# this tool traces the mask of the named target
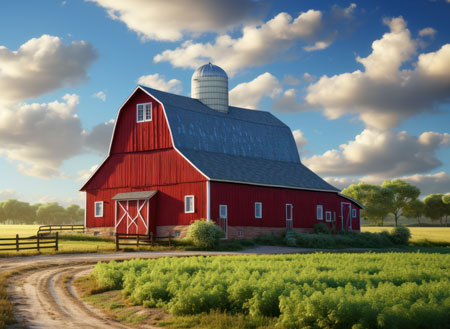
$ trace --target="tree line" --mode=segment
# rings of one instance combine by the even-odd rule
[[[433,193],[425,197],[423,201],[419,199],[420,189],[409,183],[399,179],[393,180],[385,180],[380,186],[364,183],[352,184],[341,192],[346,195],[357,201],[365,208],[362,212],[362,217],[367,220],[379,226],[383,226],[385,220],[389,215],[393,217],[396,226],[398,226],[399,217],[416,218],[419,225],[422,225],[421,220],[424,216],[431,219],[434,222],[438,220],[443,227],[445,219],[446,226],[448,226],[448,218],[450,215],[450,194]]]
[[[35,224],[50,225],[73,224],[84,224],[84,209],[80,208],[80,206],[73,204],[70,205],[65,208],[56,202],[30,204],[26,202],[19,201],[15,199],[10,199],[0,203],[0,224]]]

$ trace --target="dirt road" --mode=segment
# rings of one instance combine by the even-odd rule
[[[241,252],[146,252],[103,254],[78,254],[45,256],[23,257],[0,259],[0,272],[11,270],[20,269],[19,273],[9,278],[8,292],[14,304],[16,318],[19,323],[13,327],[21,328],[129,328],[108,318],[82,301],[77,295],[72,283],[76,277],[90,272],[96,262],[101,261],[118,260],[136,258],[142,258],[173,257],[203,255],[264,254],[305,252],[305,250],[294,248],[270,247],[261,247]]]

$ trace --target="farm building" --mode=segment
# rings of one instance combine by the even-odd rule
[[[268,112],[228,106],[228,77],[222,69],[212,64],[206,64],[195,71],[192,80],[192,98],[168,93],[139,85],[119,109],[107,157],[81,189],[86,192],[86,228],[88,232],[103,235],[123,233],[155,234],[159,236],[184,236],[188,226],[193,220],[203,218],[214,221],[223,228],[228,238],[248,238],[272,232],[280,233],[288,229],[307,232],[317,223],[324,223],[339,230],[360,230],[360,206],[354,201],[340,194],[339,190],[327,183],[301,163],[296,145],[290,128]]]

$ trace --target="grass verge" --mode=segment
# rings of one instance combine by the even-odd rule
[[[0,329],[6,328],[6,326],[14,323],[15,322],[13,310],[13,306],[8,297],[7,290],[6,292],[7,286],[7,278],[9,277],[8,273],[0,273]]]

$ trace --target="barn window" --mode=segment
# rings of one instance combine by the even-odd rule
[[[227,205],[219,205],[219,217],[222,219],[226,219],[227,217]]]
[[[317,220],[323,220],[323,206],[321,205],[317,205],[316,216]]]
[[[195,209],[194,204],[194,196],[192,195],[189,195],[185,196],[185,213],[192,213],[196,212],[193,210]]]
[[[292,213],[293,205],[291,204],[286,204],[286,220],[292,220]]]
[[[357,213],[356,209],[352,209],[352,217],[355,218],[357,217]]]
[[[137,122],[141,122],[152,121],[152,103],[143,103],[141,104],[137,104]]]
[[[255,218],[262,218],[262,203],[260,202],[255,202]]]
[[[325,215],[326,222],[331,222],[332,220],[332,216],[331,211],[326,211]]]
[[[95,217],[103,217],[103,202],[101,201],[97,202],[95,202]]]

